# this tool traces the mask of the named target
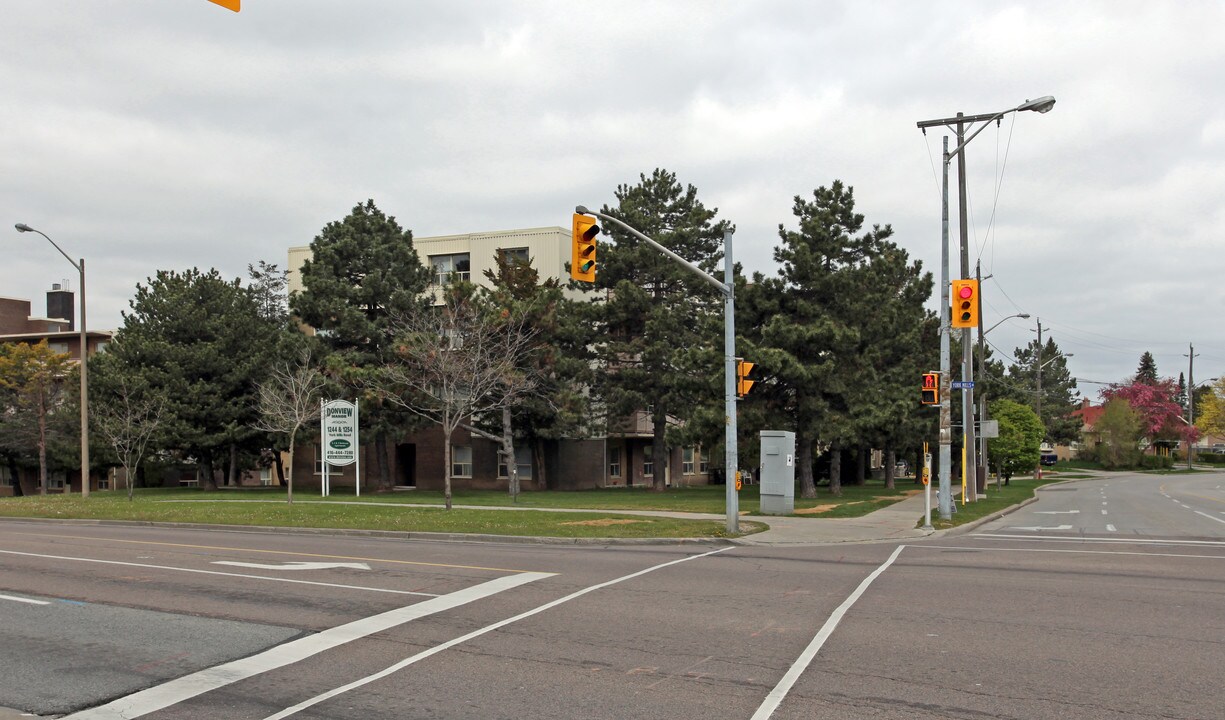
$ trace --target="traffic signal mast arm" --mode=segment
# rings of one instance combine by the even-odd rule
[[[716,287],[726,297],[732,297],[734,286],[731,277],[727,278],[726,283],[715,278],[704,271],[697,266],[656,242],[649,237],[616,218],[606,214],[589,210],[584,206],[580,205],[575,208],[576,213],[595,216],[609,222],[616,224],[645,242],[653,248],[695,273]]]

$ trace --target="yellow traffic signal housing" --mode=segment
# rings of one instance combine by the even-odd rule
[[[980,305],[979,288],[979,281],[972,279],[952,280],[952,305],[951,326],[955,328],[973,328],[979,326],[979,309]]]
[[[209,1],[219,5],[235,12],[239,12],[241,0],[209,0]]]
[[[921,404],[926,405],[939,405],[939,396],[940,374],[935,372],[923,373],[921,393]]]
[[[747,378],[756,363],[747,362],[737,358],[736,365],[736,372],[737,376],[736,389],[737,397],[745,397],[756,382]]]
[[[570,272],[572,279],[594,283],[596,279],[596,237],[600,231],[595,219],[583,214],[575,213],[573,217],[572,229],[572,259]]]

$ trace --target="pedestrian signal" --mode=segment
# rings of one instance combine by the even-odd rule
[[[924,405],[939,405],[939,394],[940,374],[933,372],[923,374],[921,392],[921,403]]]
[[[736,365],[736,374],[737,378],[736,387],[736,391],[737,397],[743,397],[748,394],[755,381],[747,378],[756,363],[747,362],[737,358]]]

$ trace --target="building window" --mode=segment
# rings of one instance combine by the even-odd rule
[[[643,477],[653,477],[654,464],[653,463],[653,446],[648,445],[644,447],[643,452],[644,457],[643,462]]]
[[[460,254],[440,255],[430,256],[430,263],[434,274],[433,284],[439,286],[445,285],[454,280],[470,281],[470,256],[467,252]]]
[[[611,447],[608,452],[608,473],[610,477],[618,478],[621,477],[621,447]]]
[[[261,468],[259,472],[259,477],[261,486],[268,486],[272,485],[272,468]]]
[[[67,342],[50,342],[48,345],[49,349],[54,353],[59,354],[69,354],[69,347]]]
[[[324,464],[322,458],[322,449],[320,446],[316,446],[315,451],[315,468],[314,475],[323,475],[324,471]]]
[[[110,344],[108,340],[99,340],[95,342],[94,349],[94,353],[105,353],[107,350]]]
[[[699,473],[704,474],[709,474],[709,459],[703,450],[705,449],[698,447],[699,459]]]
[[[104,473],[101,477],[98,478],[97,485],[97,490],[109,490],[111,486],[111,478],[116,473],[116,469],[112,468],[109,472]]]
[[[515,449],[517,475],[521,479],[531,479],[532,467],[532,455],[530,447],[520,446]],[[505,460],[499,450],[498,478],[509,478],[508,469]]]
[[[451,473],[453,477],[463,477],[468,478],[472,477],[472,450],[470,446],[452,446],[452,462]]]
[[[526,266],[530,265],[530,259],[528,247],[519,247],[517,248],[504,248],[499,250],[500,255],[505,263],[510,266],[520,265],[521,266]]]
[[[47,479],[47,485],[48,489],[64,489],[66,482],[66,473],[49,473]]]
[[[0,466],[0,486],[7,487],[12,487],[14,484],[14,479],[8,467]]]
[[[683,448],[682,455],[682,471],[683,475],[693,475],[695,468],[695,449],[692,447]]]

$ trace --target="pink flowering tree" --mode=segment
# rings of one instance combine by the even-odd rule
[[[1139,414],[1142,421],[1142,429],[1152,441],[1180,438],[1189,444],[1195,441],[1199,431],[1186,423],[1183,417],[1183,409],[1177,401],[1178,389],[1175,380],[1163,377],[1155,382],[1133,382],[1113,385],[1101,392],[1104,400],[1109,401],[1116,398],[1125,400],[1131,408]]]

